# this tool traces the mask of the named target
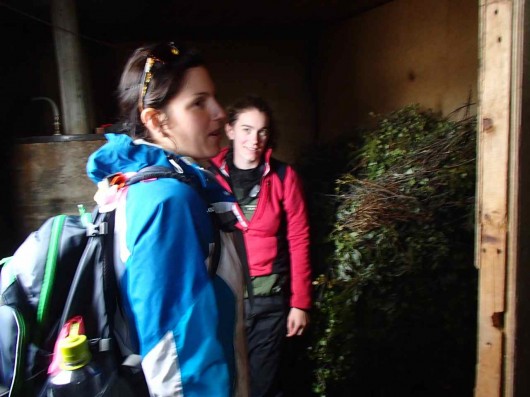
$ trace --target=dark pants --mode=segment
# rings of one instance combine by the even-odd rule
[[[281,295],[262,297],[254,297],[252,307],[248,299],[245,300],[246,320],[246,326],[249,354],[251,397],[279,397],[283,395],[280,385],[280,364],[286,332],[286,323],[288,308],[286,297]]]

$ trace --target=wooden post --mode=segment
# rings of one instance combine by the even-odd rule
[[[516,273],[518,266],[518,221],[520,156],[519,148],[521,111],[522,39],[525,0],[480,0],[480,47],[478,156],[476,262],[480,275],[479,282],[478,342],[475,397],[486,397],[515,396],[515,326],[517,315],[515,311]]]
[[[488,397],[501,396],[502,386],[503,337],[505,303],[506,257],[507,238],[508,184],[510,113],[512,2],[513,1],[495,1],[481,0],[479,91],[478,165],[477,212],[477,250],[476,261],[479,271],[478,356],[476,379],[475,397]]]
[[[61,99],[61,103],[64,134],[87,134],[91,132],[89,119],[90,101],[83,71],[83,60],[78,32],[76,8],[74,0],[52,0],[51,14],[54,27],[54,35]]]

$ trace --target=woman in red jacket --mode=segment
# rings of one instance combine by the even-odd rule
[[[292,167],[271,157],[273,140],[272,111],[262,98],[248,96],[239,100],[227,109],[228,119],[225,130],[232,144],[212,160],[219,182],[238,199],[233,209],[238,218],[238,226],[243,232],[247,251],[252,287],[251,299],[246,299],[246,324],[249,353],[252,396],[282,396],[279,378],[280,359],[284,338],[303,334],[309,322],[308,310],[311,306],[311,270],[309,258],[309,229],[305,203],[300,179]]]

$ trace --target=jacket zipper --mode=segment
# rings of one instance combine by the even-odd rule
[[[260,186],[262,186],[258,198],[258,202],[255,213],[252,217],[248,222],[250,226],[254,219],[260,219],[264,210],[265,206],[266,206],[268,201],[268,197],[270,194],[270,178],[267,178],[267,176],[264,176]]]

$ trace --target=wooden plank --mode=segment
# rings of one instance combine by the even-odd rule
[[[520,270],[526,270],[521,265],[519,255],[519,243],[525,243],[519,230],[522,225],[520,221],[520,211],[519,207],[521,203],[520,174],[526,166],[520,162],[524,154],[521,149],[522,136],[523,78],[524,64],[525,8],[525,0],[514,0],[512,29],[513,33],[512,48],[511,108],[510,143],[510,183],[509,187],[508,236],[510,236],[508,243],[507,262],[506,308],[505,329],[504,374],[503,388],[505,397],[512,397],[516,393],[515,382],[517,316],[517,275]]]
[[[475,397],[500,397],[502,392],[503,346],[503,335],[505,304],[507,229],[510,120],[512,14],[513,1],[489,1],[481,0],[481,17],[480,44],[479,98],[478,177],[477,202],[477,252],[476,259],[479,270],[478,356],[475,393]]]

